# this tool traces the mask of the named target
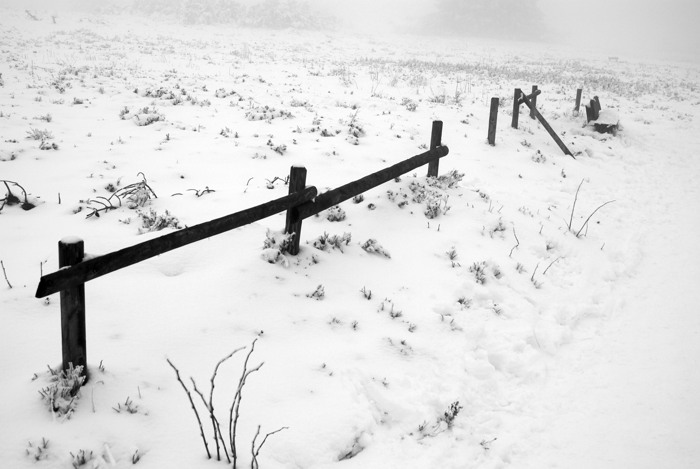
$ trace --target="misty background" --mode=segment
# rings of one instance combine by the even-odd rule
[[[375,35],[392,34],[443,35],[485,37],[500,40],[539,41],[556,45],[572,46],[586,52],[596,52],[610,56],[690,61],[700,63],[700,2],[693,0],[589,0],[585,2],[574,0],[353,0],[205,0],[104,0],[97,2],[90,0],[0,0],[0,6],[36,10],[59,15],[64,9],[80,9],[106,13],[131,12],[172,18],[174,9],[189,10],[189,16],[181,15],[180,19],[187,23],[220,22],[226,15],[213,14],[197,18],[196,10],[234,4],[244,9],[256,5],[269,9],[295,8],[315,20],[297,22],[293,27],[344,29],[359,33]],[[257,23],[265,24],[264,18]]]

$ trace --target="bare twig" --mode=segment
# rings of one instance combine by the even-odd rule
[[[236,437],[238,420],[240,416],[240,406],[242,399],[242,390],[249,375],[257,371],[263,366],[264,362],[259,364],[257,367],[248,370],[248,362],[254,350],[257,338],[251,343],[251,348],[244,362],[243,370],[239,380],[238,387],[233,400],[229,413],[229,433],[230,445],[234,468],[236,467],[237,461]]]
[[[583,178],[577,189],[570,216],[569,224],[568,225],[568,229],[571,230],[573,219],[576,204],[579,192],[584,181]]]
[[[244,193],[246,193],[250,182],[255,178],[252,177],[250,178],[249,178],[246,184],[246,189],[245,187]]]
[[[94,216],[99,217],[101,212],[106,212],[121,207],[123,198],[128,198],[133,205],[129,208],[134,208],[134,206],[141,206],[148,200],[152,198],[158,198],[153,190],[148,184],[145,176],[141,171],[137,175],[143,177],[142,181],[130,184],[112,193],[108,198],[101,196],[88,200],[88,204],[95,202],[101,204],[102,208],[93,208],[93,211],[86,216],[86,218]],[[118,204],[117,206],[111,201],[115,197]]]
[[[513,233],[517,243],[511,250],[509,254],[509,257],[511,257],[513,252],[519,245],[520,244],[514,226],[513,229]]]
[[[192,408],[194,412],[200,429],[200,433],[207,453],[208,459],[211,459],[211,454],[209,450],[207,441],[204,432],[203,428],[202,423],[189,390],[182,380],[179,371],[169,359],[165,359],[168,363],[174,370],[176,374],[178,380],[185,391],[187,395],[190,402]]]
[[[221,446],[223,447],[228,463],[231,463],[227,449],[226,442],[221,433],[220,425],[213,412],[213,405],[207,402],[202,392],[197,387],[195,380],[191,377],[190,377],[194,390],[200,397],[206,409],[208,410],[212,424],[217,453],[217,461],[221,460],[220,454]],[[221,439],[221,445],[219,442]]]
[[[236,353],[244,349],[244,346],[233,351],[218,362],[210,379],[210,392],[208,406],[202,395],[202,398],[210,413],[214,429],[215,439],[217,447],[217,459],[220,460],[219,447],[217,432],[218,430],[218,437],[221,438],[227,460],[230,464],[231,461],[227,450],[225,441],[222,436],[219,422],[214,415],[213,397],[215,386],[215,380],[219,368],[224,362],[232,357]]]
[[[531,281],[534,282],[535,282],[534,277],[538,267],[539,267],[539,263],[538,263],[533,271],[533,273],[531,277]]]
[[[199,197],[207,193],[215,192],[215,190],[211,189],[207,186],[206,185],[205,189],[200,190],[196,189],[186,189],[189,191],[194,191],[196,196]],[[177,194],[172,194],[175,195]],[[181,195],[183,194],[178,194]]]
[[[548,265],[548,267],[544,270],[542,274],[543,276],[547,274],[546,273],[553,264],[562,258],[561,256],[559,257],[558,257]]]
[[[21,190],[23,194],[24,202],[21,206],[24,210],[29,210],[35,206],[28,201],[28,195],[26,191],[19,183],[12,181],[6,180],[2,180],[2,181],[6,188],[7,193],[4,199],[0,199],[1,204],[0,211],[6,205],[12,206],[13,205],[20,204],[20,198],[13,194],[10,188],[9,183],[17,187]]]
[[[259,424],[256,433],[252,441],[251,448],[252,459],[251,462],[251,469],[258,469],[259,465],[257,459],[261,449],[267,440],[269,436],[281,432],[289,427],[282,427],[274,431],[267,433],[257,448],[255,446],[256,440],[260,432],[261,427]]]
[[[0,266],[1,266],[3,271],[4,277],[10,289],[14,288],[13,287],[9,281],[7,276],[5,268],[3,263],[1,259],[0,262]]]
[[[578,238],[581,232],[587,225],[592,216],[600,209],[605,206],[611,203],[615,202],[615,200],[610,200],[597,207],[588,217],[583,224],[576,234],[577,239]]]

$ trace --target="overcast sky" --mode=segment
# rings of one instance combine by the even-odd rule
[[[690,59],[700,62],[700,0],[538,0],[555,40],[583,47],[593,47],[609,55],[627,55]],[[375,31],[384,28],[395,30],[407,26],[429,12],[437,1],[430,0],[308,0],[313,4],[340,17],[359,29]],[[77,0],[0,0],[0,5],[13,5],[23,8],[43,8],[60,12],[61,5]],[[130,5],[133,0],[102,0],[102,2],[115,1]],[[238,0],[243,4],[262,0]]]
[[[665,56],[669,58],[676,58],[680,55],[691,57],[700,62],[700,1],[696,0],[586,0],[585,2],[573,0],[540,0],[541,9],[548,13],[552,27],[562,38],[575,44],[584,45],[588,43],[601,49],[610,48],[612,56],[614,49],[619,49],[619,53],[633,53],[637,55]]]
[[[700,0],[538,0],[552,34],[552,39],[581,47],[594,48],[610,55],[626,55],[661,57],[675,59],[686,57],[700,62]],[[399,26],[426,14],[434,4],[435,0],[355,0],[351,2],[343,0],[314,0],[320,5],[355,21],[358,26],[375,29],[378,25]]]

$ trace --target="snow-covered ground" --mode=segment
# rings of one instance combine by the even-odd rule
[[[213,406],[224,431],[246,354],[257,338],[249,367],[265,364],[249,377],[243,390],[237,431],[238,467],[251,466],[251,442],[260,424],[262,436],[273,431],[257,458],[262,468],[390,468],[695,467],[699,456],[700,378],[694,373],[700,354],[698,302],[700,203],[699,69],[697,65],[619,60],[539,45],[402,37],[359,37],[340,32],[269,31],[172,24],[128,16],[61,15],[54,24],[47,14],[32,22],[23,11],[2,10],[0,25],[0,179],[21,184],[35,209],[6,204],[0,211],[0,277],[1,467],[71,468],[81,450],[94,458],[84,467],[223,467],[227,462],[208,461],[193,411],[168,359],[207,395],[216,362],[237,348],[247,346],[219,367]],[[40,275],[57,270],[57,241],[69,235],[83,238],[88,255],[107,253],[170,232],[174,223],[189,227],[287,194],[285,179],[292,164],[308,168],[307,182],[323,192],[425,151],[433,119],[444,121],[443,141],[451,153],[440,161],[441,182],[426,180],[426,167],[365,193],[363,202],[343,202],[344,220],[330,221],[327,212],[304,221],[301,253],[270,264],[265,240],[282,235],[284,213],[86,283],[88,360],[91,375],[69,420],[52,414],[39,392],[51,384],[50,368],[61,365],[59,297],[33,298]],[[572,111],[578,87],[620,116],[622,129],[616,136],[596,134]],[[565,156],[539,123],[521,109],[519,130],[510,128],[513,89],[539,85],[538,107],[576,157]],[[88,217],[113,191],[145,181],[157,196]],[[495,147],[486,144],[490,97],[502,98]],[[164,231],[144,232],[143,221],[166,213],[175,218]],[[211,452],[216,453],[207,412],[198,406]],[[373,238],[390,256],[365,251],[361,245]],[[346,241],[319,250],[324,233]],[[7,183],[14,195],[23,196],[18,186]]]

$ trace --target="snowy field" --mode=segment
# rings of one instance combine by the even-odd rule
[[[0,10],[0,181],[0,196],[6,199],[0,211],[0,352],[0,468],[212,468],[230,465],[217,459],[210,419],[194,394],[213,459],[208,460],[194,413],[168,358],[192,390],[191,376],[207,398],[216,362],[241,346],[245,348],[219,367],[213,404],[225,435],[244,360],[256,340],[247,368],[265,364],[249,376],[242,391],[236,437],[239,467],[284,468],[690,468],[698,465],[700,421],[700,310],[698,230],[700,226],[700,67],[691,64],[641,61],[538,45],[404,37],[351,36],[341,32],[274,31],[174,24],[134,17],[69,14],[33,21],[21,10]],[[444,121],[443,142],[451,151],[440,163],[441,180],[427,180],[424,167],[304,222],[299,256],[276,253],[268,240],[282,237],[284,213],[104,276],[86,284],[89,379],[65,416],[52,412],[40,393],[54,382],[48,368],[60,368],[61,349],[59,297],[34,298],[40,276],[58,269],[57,242],[68,235],[83,238],[88,255],[100,255],[286,195],[290,166],[303,164],[308,170],[307,183],[324,192],[427,150],[432,120]],[[522,105],[519,130],[510,128],[513,89],[539,85],[538,107],[576,157],[567,157]],[[594,133],[573,110],[577,87],[620,115],[621,129],[616,136]],[[501,97],[496,146],[486,144],[490,98]],[[109,210],[106,200],[133,184],[141,190]],[[254,462],[250,445],[260,425],[261,438],[272,431]],[[362,248],[372,238],[385,254]],[[21,204],[8,204],[7,187]]]

